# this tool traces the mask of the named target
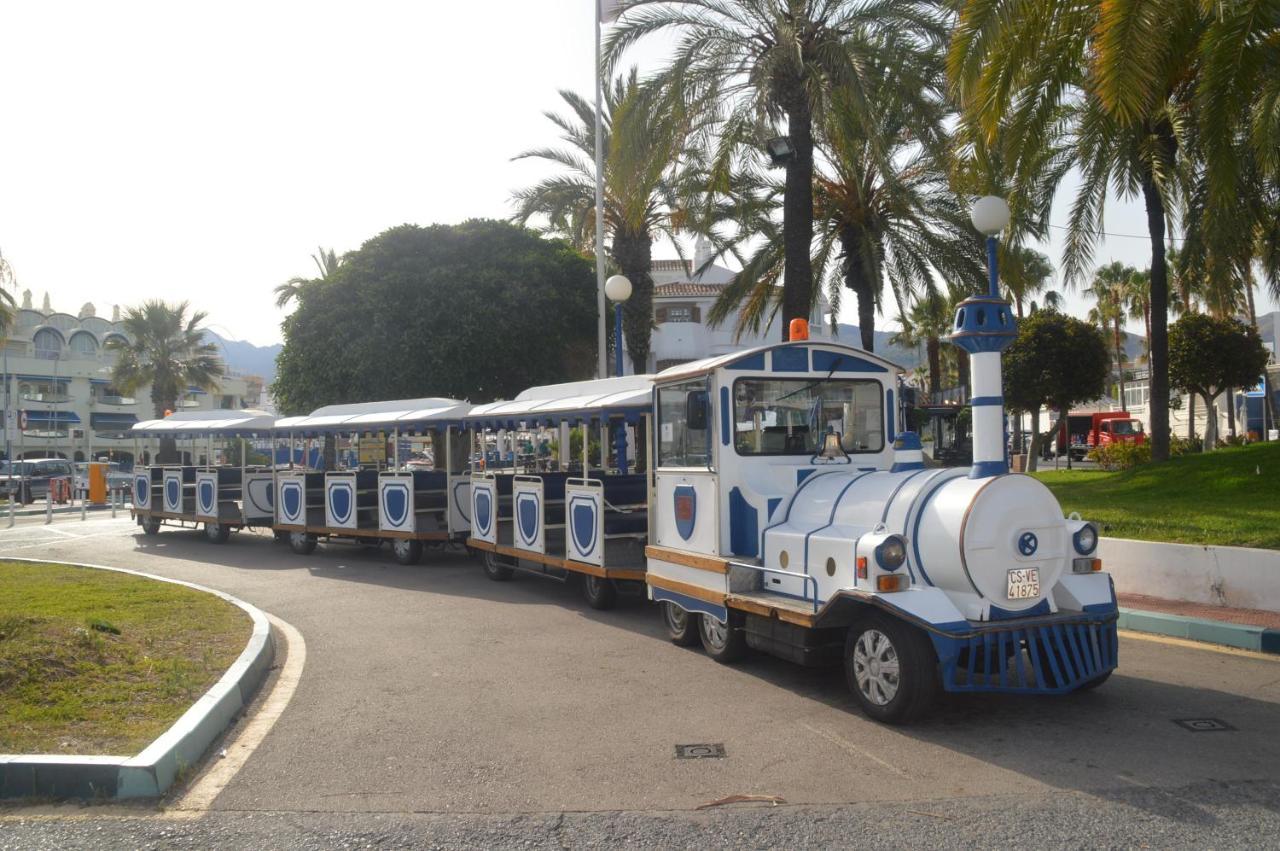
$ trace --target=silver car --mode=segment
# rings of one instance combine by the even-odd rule
[[[60,479],[72,480],[74,474],[71,462],[61,458],[36,458],[7,462],[0,462],[0,493],[10,498],[26,503],[44,499],[49,492],[51,480]]]

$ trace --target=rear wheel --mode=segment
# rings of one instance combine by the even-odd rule
[[[715,661],[726,664],[738,661],[745,655],[747,648],[745,634],[742,628],[742,618],[737,612],[729,611],[727,623],[722,623],[712,616],[705,614],[698,617],[698,634],[705,651]]]
[[[229,527],[220,523],[210,523],[206,522],[204,528],[205,539],[212,543],[219,544],[225,543],[228,539],[231,531]]]
[[[698,614],[689,612],[677,605],[669,601],[662,602],[663,619],[669,638],[676,646],[689,647],[699,643],[699,635]]]
[[[583,577],[583,587],[584,595],[588,603],[593,609],[604,610],[612,609],[616,605],[617,591],[613,582],[605,577],[599,577],[585,573]]]
[[[875,720],[893,724],[907,723],[928,710],[935,701],[939,687],[936,654],[927,636],[919,630],[899,620],[873,612],[849,629],[845,651],[845,671],[848,684],[863,711]]]
[[[145,516],[141,520],[141,526],[144,533],[149,536],[154,536],[160,531],[161,523],[158,517]]]
[[[489,551],[484,551],[482,561],[485,574],[493,581],[507,581],[511,579],[515,570],[510,566],[503,563],[500,556],[496,553]]]
[[[398,538],[393,540],[392,548],[397,562],[403,565],[410,565],[415,564],[420,560],[423,550],[422,542],[414,539],[402,539]]]
[[[301,555],[307,555],[311,553],[315,550],[317,543],[317,538],[313,535],[304,532],[294,531],[289,532],[289,540],[290,546],[294,553]]]

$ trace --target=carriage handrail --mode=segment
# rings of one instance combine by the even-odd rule
[[[818,592],[818,584],[816,578],[809,574],[799,573],[743,562],[727,560],[729,566],[749,569],[774,574],[802,579],[807,593],[809,584],[812,583],[814,592],[812,601],[814,614],[818,612],[819,607]]]

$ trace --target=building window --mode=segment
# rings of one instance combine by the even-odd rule
[[[659,324],[670,323],[700,323],[700,308],[695,305],[671,305],[656,308],[655,313],[656,319]]]
[[[45,359],[59,359],[63,343],[63,338],[57,331],[50,328],[43,328],[36,332],[33,338],[33,342],[36,358]]]
[[[1145,406],[1149,403],[1150,395],[1149,381],[1133,381],[1126,384],[1124,396],[1124,406],[1127,411],[1136,408]]]
[[[85,356],[91,356],[96,355],[98,348],[97,340],[90,334],[86,332],[77,332],[72,335],[70,339],[69,347],[74,354]]]
[[[221,398],[220,409],[235,409],[235,397],[232,395],[222,395]]]

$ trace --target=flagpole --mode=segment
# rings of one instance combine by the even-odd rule
[[[596,223],[595,249],[597,282],[597,299],[598,377],[607,378],[606,300],[604,288],[605,274],[604,243],[604,233],[603,144],[602,95],[603,82],[600,75],[601,57],[601,11],[600,0],[594,0],[595,20],[595,63],[593,75],[595,82],[595,201]]]

